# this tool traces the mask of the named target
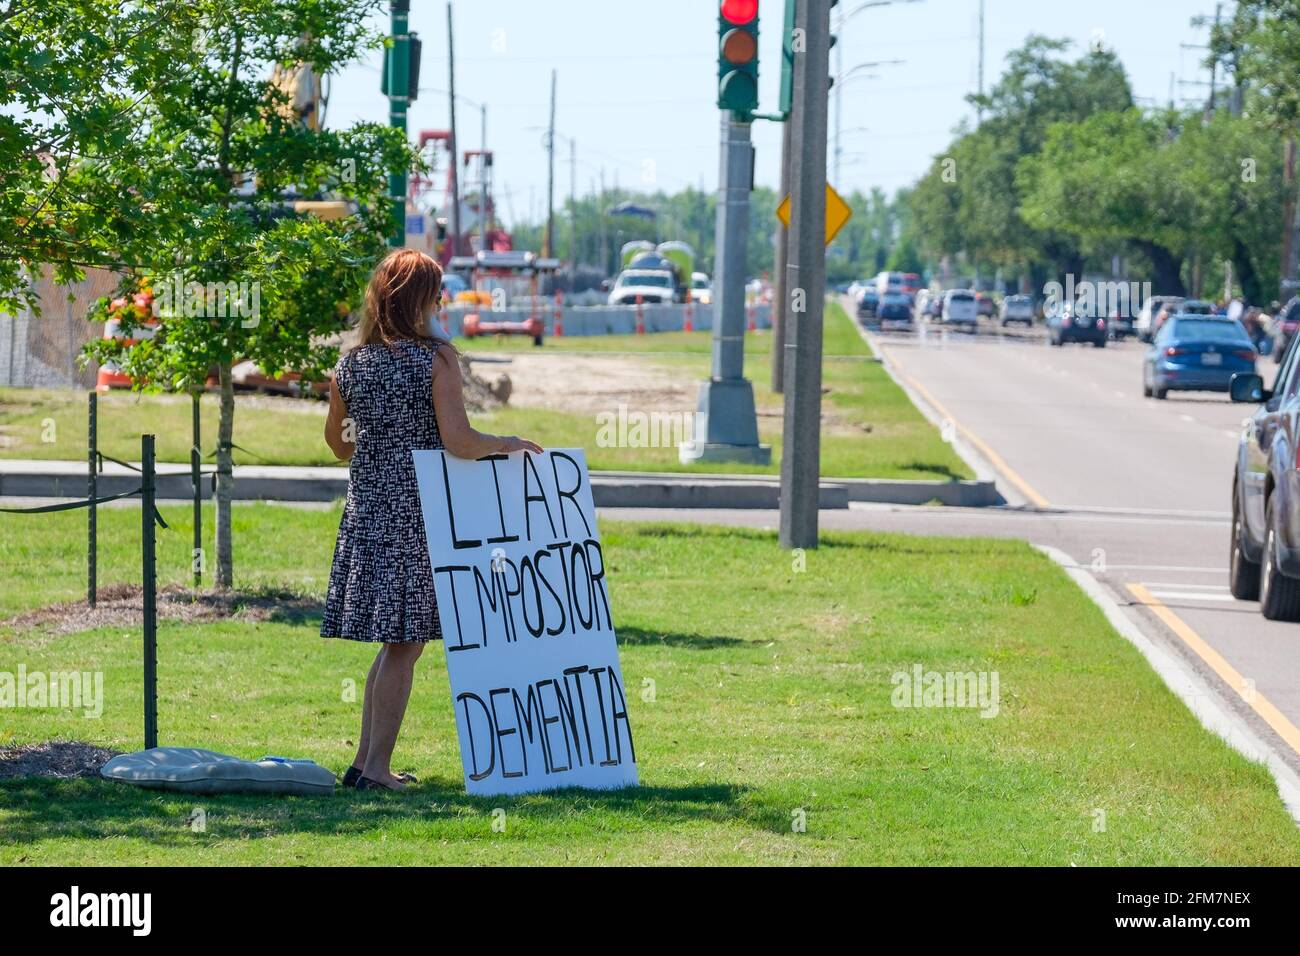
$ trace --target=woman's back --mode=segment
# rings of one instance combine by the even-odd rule
[[[356,451],[351,463],[354,475],[374,459],[406,458],[409,465],[409,452],[414,449],[435,449],[443,447],[432,401],[432,373],[438,342],[427,345],[410,340],[399,340],[391,345],[379,344],[362,345],[353,350],[339,363],[336,374],[339,391],[354,426]]]

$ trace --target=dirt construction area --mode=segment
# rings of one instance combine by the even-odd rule
[[[474,373],[489,382],[503,374],[511,380],[510,403],[522,407],[534,407],[584,414],[593,414],[615,408],[621,403],[667,412],[690,411],[695,408],[700,383],[689,371],[647,361],[643,358],[613,355],[580,355],[556,352],[539,352],[473,358]]]

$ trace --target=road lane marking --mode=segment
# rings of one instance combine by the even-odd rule
[[[1266,697],[1256,689],[1248,695],[1245,691],[1249,686],[1244,677],[1194,630],[1141,584],[1130,583],[1125,586],[1138,601],[1149,609],[1240,696],[1296,753],[1300,755],[1300,730]]]
[[[903,369],[901,365],[891,354],[888,359],[902,378],[916,391],[942,416],[953,423],[954,428],[982,453],[995,468],[999,471],[1034,505],[1041,508],[1051,508],[1049,501],[1040,494],[1024,479],[995,451],[985,442],[959,422],[925,387]],[[883,357],[886,351],[884,345],[876,347]]]
[[[1154,597],[1169,601],[1200,601],[1231,602],[1235,600],[1230,594],[1202,593],[1187,591],[1161,591],[1150,591]]]
[[[1228,591],[1227,586],[1214,584],[1198,584],[1178,582],[1140,582],[1149,589],[1180,589],[1214,591]]]

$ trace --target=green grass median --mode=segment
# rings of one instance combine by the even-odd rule
[[[0,779],[0,864],[358,864],[409,863],[741,864],[758,863],[1137,865],[1300,864],[1300,834],[1282,806],[1271,777],[1204,730],[1061,570],[1023,543],[830,533],[802,565],[765,533],[703,527],[604,523],[602,527],[642,787],[611,793],[571,791],[515,798],[469,798],[463,792],[442,648],[432,647],[420,664],[396,763],[422,781],[404,794],[340,792],[329,798],[198,797],[141,791],[95,779]],[[241,504],[235,509],[236,584],[246,594],[287,591],[304,599],[208,620],[164,618],[158,634],[161,742],[205,747],[255,759],[265,754],[311,758],[341,772],[352,754],[360,686],[374,649],[316,637],[338,511]],[[0,710],[0,746],[75,739],[129,751],[141,745],[140,630],[127,622],[71,634],[45,623],[14,624],[14,615],[83,595],[84,515],[77,513],[36,517],[0,515],[0,661],[0,672],[101,671],[105,678],[102,716],[35,708]],[[918,667],[923,674],[997,675],[996,707],[947,706],[899,690]],[[112,507],[101,512],[103,581],[138,582],[139,511]],[[184,584],[190,560],[186,508],[164,506],[158,565],[167,583]],[[187,821],[196,806],[206,813],[206,831],[194,832]],[[505,810],[504,833],[493,829],[496,808]]]
[[[829,302],[825,329],[824,400],[822,431],[822,474],[826,476],[942,480],[975,476],[876,361],[839,304]],[[746,373],[754,385],[757,405],[771,412],[760,417],[760,440],[773,445],[773,463],[766,467],[727,464],[681,465],[676,447],[601,446],[596,416],[558,408],[530,407],[526,394],[498,410],[471,417],[482,430],[530,436],[548,447],[584,447],[592,470],[683,471],[778,473],[782,430],[780,397],[769,390],[771,334],[762,332],[746,335]],[[234,457],[237,464],[338,465],[322,440],[324,405],[320,402],[241,394],[237,396]],[[86,452],[86,396],[80,392],[0,388],[0,458],[84,459]],[[706,332],[551,338],[540,351],[524,336],[458,341],[470,354],[521,353],[619,355],[652,365],[691,387],[708,376],[711,336]],[[100,397],[99,450],[114,457],[131,460],[139,457],[139,434],[156,433],[158,461],[189,463],[192,406],[188,397],[114,392]],[[201,405],[205,453],[216,447],[217,403],[214,395],[204,395]]]

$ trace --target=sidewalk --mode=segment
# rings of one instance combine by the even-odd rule
[[[778,476],[640,472],[591,472],[591,482],[597,507],[773,509],[779,507],[780,482]],[[982,507],[1003,503],[992,481],[918,481],[823,478],[820,485],[820,509],[847,509],[850,501],[917,505],[935,502],[958,507]],[[345,467],[272,466],[244,465],[234,467],[234,499],[323,503],[346,496],[349,475]],[[87,465],[83,461],[0,459],[0,497],[55,498],[85,498],[87,493]],[[160,499],[189,499],[192,495],[189,468],[181,463],[159,463],[157,483]],[[121,466],[106,462],[96,484],[100,495],[130,491],[139,485],[139,474]],[[210,495],[212,478],[204,478]]]

